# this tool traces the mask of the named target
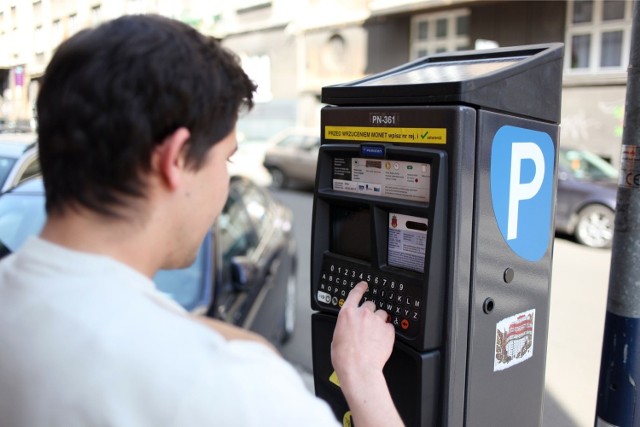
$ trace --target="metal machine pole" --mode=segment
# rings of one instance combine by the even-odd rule
[[[640,383],[640,6],[634,1],[631,47],[628,74],[621,156],[621,171],[619,179],[607,307],[602,352],[595,422],[595,427],[640,427],[639,387]]]

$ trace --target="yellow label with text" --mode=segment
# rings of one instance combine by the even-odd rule
[[[400,143],[441,144],[446,144],[447,131],[446,128],[428,128],[384,127],[338,126],[325,126],[324,131],[324,139],[331,140],[362,141]]]

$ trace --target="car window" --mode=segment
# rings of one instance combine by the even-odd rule
[[[2,187],[8,176],[12,168],[16,161],[14,158],[0,157],[0,187]]]
[[[38,196],[7,193],[0,200],[0,241],[12,252],[16,250],[26,241],[29,236],[38,235],[45,221],[46,215],[44,205],[44,198]]]
[[[257,245],[258,241],[252,220],[243,199],[243,195],[239,183],[236,183],[231,185],[229,196],[225,206],[219,218],[220,240],[220,247],[222,252],[223,264],[228,265],[231,259],[235,256],[242,255],[247,256],[251,254]],[[254,215],[258,214],[258,208],[254,207]]]
[[[598,181],[599,180],[609,180],[618,178],[618,171],[609,163],[598,155],[582,150],[561,150],[559,154],[559,161],[562,166],[577,179]]]
[[[28,160],[26,164],[21,175],[18,180],[18,183],[22,182],[36,175],[40,174],[41,170],[38,156],[34,156]]]
[[[308,136],[305,141],[304,146],[308,149],[310,149],[319,148],[320,144],[320,140],[318,137]]]
[[[269,205],[269,201],[264,191],[256,186],[252,185],[247,185],[242,196],[243,203],[246,207],[246,211],[254,226],[258,234],[258,238],[263,235],[269,227],[271,227],[272,218],[274,214]]]

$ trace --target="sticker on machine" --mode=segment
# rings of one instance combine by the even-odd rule
[[[388,234],[388,265],[420,272],[424,272],[424,267],[427,241],[428,227],[428,219],[420,217],[405,215],[391,212],[389,215]]]
[[[533,356],[534,341],[535,308],[527,311],[511,316],[500,321],[496,325],[495,353],[494,364],[494,371],[501,371],[523,362]]]

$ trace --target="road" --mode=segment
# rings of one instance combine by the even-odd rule
[[[586,248],[566,238],[556,238],[554,255],[551,298],[550,325],[547,354],[546,385],[543,427],[582,427],[592,426],[594,420],[602,337],[603,333],[611,251]],[[296,190],[273,191],[274,195],[292,208],[295,214],[294,229],[298,244],[298,283],[296,321],[296,330],[292,339],[283,349],[283,355],[299,368],[308,386],[312,389],[311,366],[310,302],[309,285],[310,240],[312,205],[312,192]]]

